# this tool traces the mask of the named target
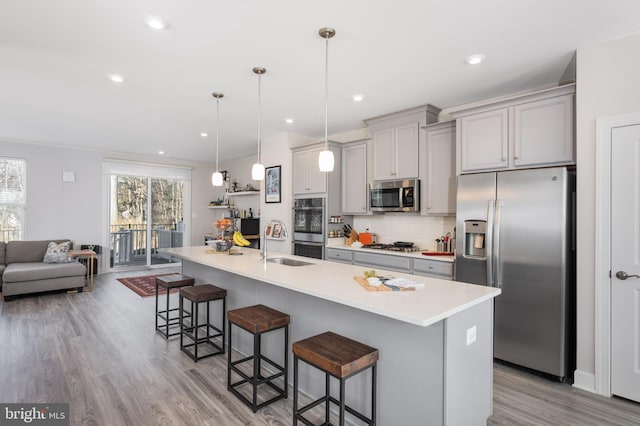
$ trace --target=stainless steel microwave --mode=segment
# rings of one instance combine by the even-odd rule
[[[374,182],[370,184],[370,210],[373,212],[417,212],[420,210],[419,195],[419,179],[409,179],[407,180],[395,180]]]

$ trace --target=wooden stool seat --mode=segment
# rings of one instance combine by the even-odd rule
[[[262,333],[282,327],[290,323],[290,316],[281,312],[263,305],[257,305],[248,307],[236,309],[228,312],[227,317],[229,321],[251,333]]]
[[[194,278],[193,278],[179,274],[171,274],[173,275],[160,276],[156,277],[156,284],[161,287],[169,289],[187,286],[192,286],[195,282]]]
[[[192,302],[201,302],[217,300],[221,299],[226,297],[227,291],[225,290],[210,284],[206,284],[204,285],[200,285],[180,288],[180,295],[185,298]]]
[[[345,413],[349,413],[368,425],[376,425],[376,365],[379,358],[379,350],[332,332],[326,332],[291,344],[294,357],[294,383],[293,424],[297,426],[298,420],[308,425],[314,424],[302,415],[307,411],[321,404],[325,404],[325,421],[322,425],[330,425],[330,403],[336,404],[339,408],[339,425],[343,426],[345,422]],[[345,383],[346,379],[371,367],[371,417],[367,417],[363,414],[346,405],[345,400]],[[299,359],[325,373],[325,395],[301,408],[298,407],[298,363]],[[331,394],[330,376],[337,378],[339,382],[339,398],[335,398]]]
[[[180,288],[179,297],[180,323],[180,348],[196,362],[200,359],[211,356],[225,353],[225,332],[226,290],[209,284],[192,286]],[[211,324],[210,302],[222,300],[222,310],[220,327]],[[199,318],[199,307],[200,303],[205,303],[206,321],[201,324]],[[185,299],[191,302],[191,317],[183,315]],[[209,352],[205,353],[199,352],[200,347],[204,349],[209,348]]]
[[[179,274],[170,274],[172,275],[157,276],[155,279],[155,288],[156,292],[155,297],[156,312],[155,323],[155,330],[166,339],[173,336],[180,334],[180,329],[176,332],[171,333],[170,328],[179,327],[180,315],[185,315],[190,318],[191,312],[178,312],[180,308],[170,308],[170,289],[179,288],[193,285],[195,281],[193,278]],[[166,288],[166,305],[163,310],[159,308],[159,288]],[[178,313],[178,317],[171,315],[175,312]]]
[[[288,371],[288,331],[290,320],[289,315],[263,305],[256,305],[237,309],[227,312],[228,328],[228,340],[229,352],[227,366],[227,385],[228,389],[255,412],[259,409],[275,401],[288,398],[288,387],[287,383]],[[284,328],[284,338],[283,363],[279,364],[263,355],[261,351],[262,344],[261,339],[264,333],[271,332]],[[253,336],[253,354],[237,360],[232,360],[232,325],[236,325]],[[258,388],[262,385],[266,385],[273,389],[276,395],[265,401],[258,403]],[[246,385],[251,388],[251,396],[249,397],[239,391],[240,387]],[[251,372],[247,373],[239,366],[250,361],[252,365]],[[232,381],[232,375],[240,376],[240,380]],[[269,366],[263,370],[263,362]]]
[[[296,342],[292,344],[292,351],[297,357],[338,378],[344,378],[349,376],[369,367],[378,361],[379,355],[378,350],[343,336],[330,332],[327,332]]]

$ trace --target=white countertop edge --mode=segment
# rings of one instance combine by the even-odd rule
[[[224,254],[208,254],[203,252],[209,247],[203,246],[160,249],[160,253],[166,253],[199,264],[235,274],[297,292],[383,316],[419,326],[426,327],[464,310],[493,298],[501,293],[500,289],[481,286],[492,290],[483,295],[474,297],[473,299],[440,312],[427,318],[420,318],[410,315],[404,315],[396,310],[386,309],[384,307],[361,303],[335,294],[329,294],[317,291],[297,285],[293,285],[247,271],[243,271],[212,261],[219,256],[229,256]],[[272,253],[269,257],[282,257],[303,260],[321,266],[326,263],[333,264],[334,262],[314,259],[279,253]],[[390,271],[380,270],[380,272],[391,275],[415,277],[421,281],[432,280],[444,281],[461,285],[473,285],[459,282],[417,276]],[[393,292],[393,294],[370,293],[371,296],[400,297],[409,292]],[[198,250],[200,255],[213,256],[209,259],[202,257],[196,257],[179,251],[186,250]],[[243,252],[257,255],[258,251],[251,249],[240,249],[235,246],[234,250],[239,250]],[[296,267],[277,265],[282,268],[306,268],[304,266]],[[276,267],[276,264],[269,263],[268,267]],[[356,269],[361,268],[357,266],[346,265]],[[425,291],[425,289],[419,289],[415,292]],[[355,283],[353,276],[349,278]],[[298,270],[303,273],[304,269]]]

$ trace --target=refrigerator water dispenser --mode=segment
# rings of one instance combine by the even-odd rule
[[[486,259],[486,251],[485,247],[486,241],[486,221],[476,220],[466,220],[464,223],[464,235],[465,239],[464,250],[464,257],[480,259]]]

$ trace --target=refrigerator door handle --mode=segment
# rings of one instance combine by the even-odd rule
[[[489,200],[487,210],[487,221],[485,241],[486,255],[486,268],[487,282],[486,280],[488,286],[494,286],[493,263],[493,230],[495,207],[495,200]]]
[[[496,200],[495,204],[495,208],[494,241],[494,248],[493,248],[495,263],[495,287],[502,288],[503,283],[502,276],[501,266],[500,251],[500,239],[501,217],[501,213],[503,204],[503,200]]]

